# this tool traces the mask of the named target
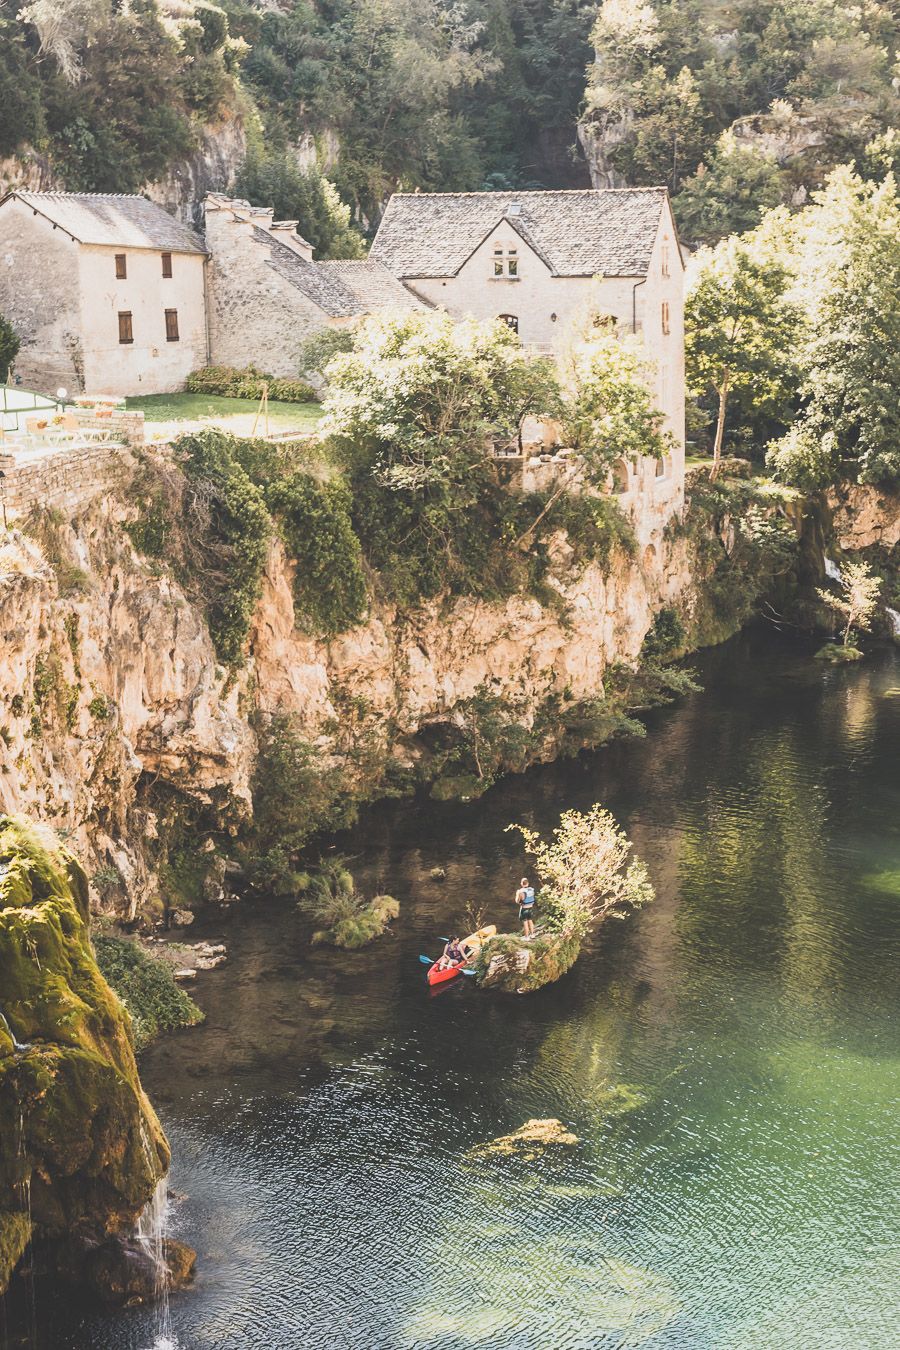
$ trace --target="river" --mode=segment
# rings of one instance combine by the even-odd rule
[[[897,1195],[900,1082],[900,653],[884,648],[854,667],[821,668],[808,645],[767,632],[749,632],[696,660],[704,692],[648,717],[648,735],[506,780],[475,805],[393,802],[372,810],[342,845],[364,887],[395,893],[403,907],[393,933],[358,956],[309,949],[307,930],[289,902],[247,903],[202,918],[194,931],[228,943],[229,964],[197,981],[207,1024],[159,1043],[144,1057],[142,1073],[173,1144],[174,1232],[199,1250],[197,1286],[171,1300],[179,1350],[470,1350],[601,1350],[633,1346],[657,1350],[886,1350],[900,1343],[900,1230]],[[524,862],[508,821],[551,829],[561,809],[600,801],[612,809],[649,865],[659,898],[629,922],[607,926],[560,984],[524,999],[482,994],[466,980],[429,994],[416,956],[437,951],[437,934],[460,929],[463,900],[479,900],[491,921],[512,921],[511,896]],[[154,1312],[142,1308],[100,1318],[66,1303],[39,1302],[40,1345],[55,1350],[148,1350],[158,1333]],[[559,1116],[583,1141],[574,1152],[532,1161],[472,1161],[468,1151],[532,1117]]]

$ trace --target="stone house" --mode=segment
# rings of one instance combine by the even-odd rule
[[[376,261],[313,261],[313,248],[296,231],[296,221],[274,221],[272,209],[252,207],[246,202],[209,193],[204,203],[206,245],[209,253],[208,288],[209,334],[212,363],[244,367],[249,362],[276,376],[298,376],[301,370],[301,350],[306,339],[323,329],[344,327],[363,316],[381,310],[405,310],[431,307],[402,284],[383,263]]]
[[[0,310],[13,325],[23,343],[14,370],[23,384],[48,393],[62,386],[71,393],[128,394],[165,392],[182,387],[188,372],[207,363],[205,249],[201,238],[158,206],[139,196],[12,191],[0,200]]]
[[[684,453],[684,264],[666,188],[641,189],[454,193],[443,194],[399,193],[390,199],[370,253],[418,296],[458,317],[503,318],[529,347],[549,351],[558,345],[577,316],[591,306],[613,316],[620,331],[640,334],[647,354],[648,381],[676,448],[664,464],[620,461],[615,470],[615,488],[621,497],[658,500],[662,513],[677,505],[683,493]]]

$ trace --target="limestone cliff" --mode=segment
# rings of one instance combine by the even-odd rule
[[[259,714],[284,714],[311,748],[317,763],[331,767],[347,786],[375,796],[391,771],[427,782],[432,742],[460,730],[468,701],[487,695],[527,734],[528,746],[499,766],[502,771],[556,755],[566,733],[570,747],[599,737],[577,738],[583,708],[602,704],[623,665],[634,665],[655,615],[666,606],[678,610],[687,625],[689,646],[711,640],[702,582],[710,572],[716,522],[701,531],[659,529],[641,554],[618,546],[608,561],[577,564],[564,532],[553,537],[550,588],[543,603],[524,593],[494,604],[467,597],[429,602],[404,612],[385,602],[374,602],[365,622],[329,642],[309,635],[295,624],[292,580],[295,567],[278,541],[272,543],[242,667],[232,672],[217,663],[202,607],[188,577],[177,580],[169,563],[140,552],[135,544],[147,499],[135,476],[173,472],[166,455],[111,451],[92,481],[31,482],[32,507],[10,478],[7,487],[18,513],[14,528],[0,539],[0,810],[27,813],[61,830],[86,864],[94,905],[130,920],[181,900],[165,867],[167,834],[178,811],[225,842],[249,816]],[[224,877],[221,850],[213,870],[213,894]],[[733,617],[716,623],[716,640],[735,628]],[[199,854],[193,835],[187,852]]]
[[[0,1259],[0,1296],[31,1239],[54,1265],[82,1281],[103,1285],[99,1267],[108,1265],[118,1238],[129,1233],[168,1167],[170,1149],[138,1078],[127,1014],[100,974],[89,943],[88,880],[74,857],[49,832],[0,816]]]

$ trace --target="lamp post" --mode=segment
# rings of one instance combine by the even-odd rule
[[[62,411],[67,397],[68,392],[65,387],[59,387],[56,391],[56,400],[58,405],[59,411]]]

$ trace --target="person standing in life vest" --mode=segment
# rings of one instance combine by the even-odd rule
[[[534,936],[535,889],[529,883],[527,878],[523,878],[515,896],[515,902],[519,908],[519,917],[523,924],[523,936],[528,939]]]

